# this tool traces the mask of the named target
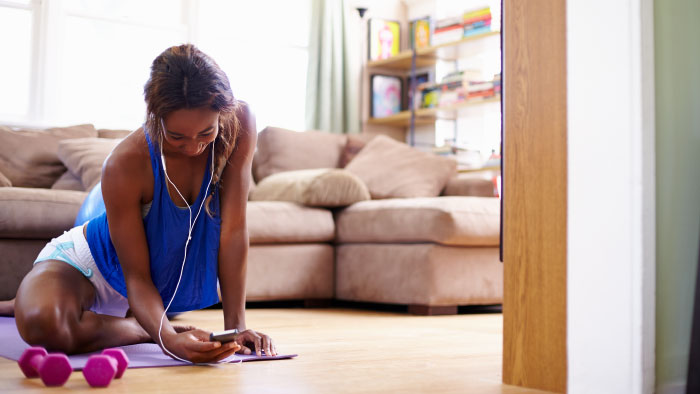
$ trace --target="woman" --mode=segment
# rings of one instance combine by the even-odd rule
[[[216,362],[236,352],[276,355],[275,345],[267,335],[245,328],[245,285],[248,238],[246,223],[246,204],[256,137],[255,121],[247,106],[234,98],[226,75],[210,57],[190,44],[168,48],[153,61],[149,79],[144,88],[147,112],[145,126],[126,137],[103,164],[102,189],[106,213],[57,237],[42,250],[33,268],[20,285],[14,304],[4,304],[5,309],[13,309],[20,334],[29,343],[68,353],[78,353],[154,340],[170,356],[195,362]],[[166,312],[177,312],[203,308],[218,302],[217,277],[220,283],[225,329],[237,329],[241,332],[236,342],[221,343],[209,341],[209,332],[191,327],[173,327],[164,316]]]

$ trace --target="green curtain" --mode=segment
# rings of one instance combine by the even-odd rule
[[[345,0],[312,0],[309,56],[306,91],[306,128],[337,133],[355,133],[360,131],[360,122],[358,109],[359,69],[358,48],[361,42],[357,37],[349,37],[348,30],[352,31],[351,24],[359,24],[360,22],[348,7]]]
[[[670,388],[683,386],[687,380],[696,274],[698,258],[698,239],[700,235],[700,184],[697,173],[700,168],[700,85],[700,47],[698,43],[700,28],[697,22],[700,17],[700,3],[696,0],[665,0],[654,2],[654,27],[656,147],[656,384],[659,392],[671,392]]]

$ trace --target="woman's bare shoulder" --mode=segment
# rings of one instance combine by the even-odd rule
[[[115,182],[123,188],[125,180],[131,186],[141,188],[145,181],[145,177],[151,174],[150,156],[145,136],[142,127],[123,139],[113,150],[104,163],[102,176],[103,184],[109,184]]]
[[[256,143],[257,135],[255,115],[252,109],[248,103],[244,101],[239,101],[239,105],[236,114],[240,124],[237,140],[237,150],[248,150],[252,147],[254,149]]]

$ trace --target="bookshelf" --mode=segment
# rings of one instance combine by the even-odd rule
[[[460,50],[470,43],[481,40],[487,37],[496,36],[500,35],[500,31],[492,31],[464,38],[458,41],[450,42],[419,49],[416,50],[416,68],[422,68],[434,66],[437,60],[455,60],[459,56]],[[413,50],[405,50],[390,58],[370,61],[365,65],[370,69],[386,69],[400,71],[410,71]]]
[[[408,77],[417,70],[435,69],[437,61],[456,62],[461,58],[478,55],[486,45],[493,45],[492,41],[485,43],[490,39],[496,39],[500,36],[501,32],[497,30],[482,33],[451,42],[443,43],[415,50],[415,65],[413,64],[414,50],[405,50],[390,58],[366,62],[367,75],[379,74],[402,75]],[[411,125],[411,119],[413,115],[414,126],[427,126],[434,125],[437,119],[454,120],[459,118],[460,109],[501,101],[500,93],[492,97],[471,99],[451,105],[439,107],[410,109],[385,117],[370,117],[366,119],[366,124],[371,126],[390,127],[396,130],[401,129],[404,135]],[[409,88],[405,84],[404,89]],[[369,106],[369,102],[363,104]]]

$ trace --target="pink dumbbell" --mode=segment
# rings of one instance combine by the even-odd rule
[[[46,386],[62,386],[68,379],[72,372],[72,368],[66,355],[58,353],[54,353],[48,354],[46,350],[41,347],[31,347],[25,350],[18,361],[19,366],[26,377],[31,378],[40,377],[43,382]]]
[[[128,358],[122,349],[113,348],[111,349],[106,349],[99,355],[90,356],[82,372],[90,386],[95,387],[107,387],[114,378],[121,378],[129,363]]]

